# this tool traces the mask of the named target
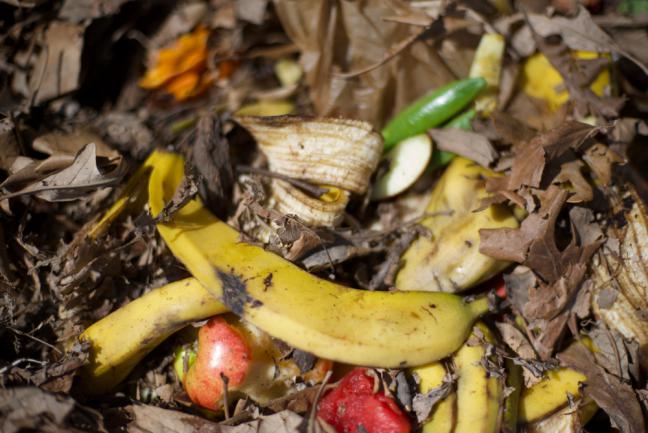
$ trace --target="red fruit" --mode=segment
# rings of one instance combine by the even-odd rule
[[[243,336],[237,329],[230,325],[222,317],[216,317],[209,320],[198,332],[198,351],[196,361],[189,369],[184,379],[184,387],[193,402],[203,407],[216,411],[222,407],[224,386],[222,375],[226,377],[228,389],[236,389],[242,385],[246,378],[252,361],[252,350]]]
[[[380,393],[374,393],[374,378],[366,374],[367,370],[363,368],[356,368],[343,378],[338,387],[329,393],[320,401],[317,416],[330,425],[339,433],[409,433],[411,428],[410,422],[406,416],[392,399]]]

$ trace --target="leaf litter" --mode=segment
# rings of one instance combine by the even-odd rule
[[[483,201],[518,208],[522,221],[519,228],[481,230],[480,252],[515,263],[503,272],[507,298],[501,302],[502,320],[495,321],[500,339],[489,348],[488,372],[498,375],[506,357],[522,367],[527,387],[560,362],[589,376],[583,392],[597,403],[613,427],[623,432],[644,432],[648,393],[645,383],[645,347],[606,325],[601,314],[626,298],[622,278],[609,269],[611,283],[599,288],[591,269],[607,253],[610,267],[623,257],[633,206],[623,192],[629,179],[637,190],[633,197],[648,197],[648,183],[641,169],[646,162],[646,81],[645,17],[620,14],[609,1],[599,8],[553,1],[555,8],[518,1],[509,12],[476,2],[333,2],[306,0],[297,7],[290,1],[194,1],[155,8],[145,3],[85,0],[81,2],[3,2],[0,45],[0,338],[2,342],[0,420],[3,431],[230,431],[234,433],[298,432],[332,428],[310,420],[319,390],[295,378],[291,394],[262,405],[243,399],[232,402],[233,416],[225,421],[210,419],[191,407],[171,367],[173,340],[150,354],[117,392],[94,399],[77,393],[79,371],[89,359],[88,349],[74,340],[88,325],[153,288],[189,275],[155,234],[154,222],[144,207],[144,182],[126,182],[154,147],[175,150],[187,157],[185,187],[166,211],[166,218],[194,196],[241,231],[241,240],[258,244],[322,277],[367,290],[392,290],[405,248],[426,231],[416,223],[424,217],[425,194],[438,178],[430,172],[405,194],[377,205],[353,193],[337,227],[311,227],[296,215],[280,213],[272,203],[272,181],[280,177],[306,195],[317,196],[327,187],[274,172],[247,132],[231,121],[237,110],[258,104],[286,108],[301,115],[338,116],[368,121],[378,130],[400,109],[429,90],[467,75],[480,35],[497,29],[508,41],[499,96],[500,111],[473,122],[473,132],[442,129],[430,130],[436,149],[451,151],[504,174],[486,181],[490,196]],[[525,56],[541,52],[562,79],[570,101],[555,111],[520,90],[518,80]],[[426,394],[417,393],[404,369],[377,372],[383,387],[418,421],[424,420],[443,397],[453,390],[453,377]],[[200,48],[183,52],[196,68],[165,70],[174,87],[147,92],[137,84],[168,46],[199,28],[205,30]],[[274,72],[278,59],[296,61],[304,76],[287,89]],[[617,84],[597,95],[590,87],[601,72],[613,68]],[[609,53],[594,59],[577,58],[572,50]],[[592,354],[576,341],[588,336],[600,350]],[[121,204],[108,218],[100,219],[115,201]]]

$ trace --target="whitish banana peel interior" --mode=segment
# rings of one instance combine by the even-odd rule
[[[495,172],[482,167],[467,159],[456,157],[451,163],[434,188],[425,212],[431,215],[421,222],[431,233],[431,237],[420,236],[402,256],[403,265],[396,278],[396,286],[400,290],[458,292],[470,288],[502,271],[510,262],[496,260],[479,252],[479,230],[487,228],[516,228],[520,224],[509,209],[501,205],[490,205],[486,209],[476,212],[472,211],[479,207],[482,199],[488,195],[484,188],[484,178],[496,176]]]
[[[582,433],[582,427],[597,413],[598,407],[595,402],[591,401],[583,403],[578,399],[575,403],[580,407],[574,408],[567,407],[542,420],[534,422],[526,426],[526,433]]]
[[[269,169],[274,172],[317,185],[326,185],[340,191],[339,199],[331,202],[317,197],[311,197],[296,187],[283,181],[273,180],[271,204],[282,213],[296,215],[309,225],[318,226],[334,226],[340,221],[349,198],[349,193],[364,194],[367,190],[370,178],[378,163],[383,149],[383,141],[381,135],[374,131],[369,123],[350,119],[322,118],[317,119],[292,116],[257,117],[251,116],[238,116],[234,119],[252,134],[268,161]]]
[[[369,123],[357,120],[332,118],[314,119],[292,116],[261,117],[245,116],[238,116],[234,119],[253,135],[262,151],[267,157],[270,170],[290,177],[307,181],[316,184],[330,185],[359,194],[364,193],[367,189],[371,175],[377,166],[383,149],[382,137],[374,131]]]
[[[618,217],[608,226],[608,236],[619,241],[618,250],[607,243],[594,258],[592,268],[592,278],[595,287],[592,305],[595,315],[611,329],[616,330],[627,339],[636,341],[639,345],[640,366],[648,372],[648,215],[645,205],[630,185],[625,196],[612,201],[613,210]]]
[[[350,192],[334,187],[328,187],[324,186],[328,191],[326,197],[316,198],[310,196],[301,190],[282,180],[274,179],[271,184],[272,197],[271,202],[274,208],[278,211],[286,215],[298,215],[302,221],[309,225],[316,226],[324,226],[329,227],[338,225],[342,219],[344,211],[349,201]]]

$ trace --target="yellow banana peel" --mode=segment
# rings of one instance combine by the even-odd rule
[[[452,390],[443,400],[439,401],[433,409],[428,420],[423,423],[422,433],[453,433],[456,422],[457,411],[456,402],[456,393]],[[420,381],[419,388],[421,393],[426,393],[441,386],[448,372],[442,362],[435,362],[430,364],[412,369],[412,372],[418,376]]]
[[[501,413],[500,408],[504,399],[504,383],[501,378],[491,377],[482,362],[487,355],[486,349],[481,342],[475,343],[476,338],[471,337],[456,353],[453,357],[455,372],[458,376],[457,385],[457,420],[454,431],[464,433],[495,433],[499,431],[501,419]],[[487,342],[493,342],[493,336],[489,329],[482,323],[478,323],[475,327],[481,331]]]
[[[278,256],[259,247],[240,242],[239,233],[212,214],[195,198],[174,214],[171,221],[158,224],[158,230],[172,252],[207,290],[235,313],[269,334],[295,347],[323,358],[352,364],[382,367],[401,367],[421,365],[438,360],[457,350],[469,335],[473,321],[489,309],[485,297],[467,304],[461,297],[445,293],[410,292],[376,292],[356,290],[314,276]],[[158,215],[173,196],[182,179],[184,162],[180,156],[168,153],[159,153],[149,181],[149,204],[153,215]]]
[[[487,86],[475,100],[475,108],[484,116],[488,116],[491,112],[497,108],[497,102],[500,83],[500,79],[502,64],[505,48],[505,39],[503,35],[492,33],[488,33],[483,35],[478,46],[469,74],[471,78],[478,77],[482,77],[487,81]]]
[[[553,67],[545,56],[540,53],[536,53],[527,59],[523,64],[522,77],[522,88],[525,93],[533,97],[546,101],[551,111],[553,111],[557,109],[569,100],[569,94],[563,87],[563,79],[559,72]],[[609,67],[600,72],[590,86],[590,88],[596,95],[601,96],[610,93],[611,77]],[[574,51],[573,56],[580,59],[594,59],[604,56],[609,58],[609,54],[604,54],[585,51]]]
[[[204,319],[227,311],[226,307],[211,296],[208,291],[193,278],[187,278],[153,290],[124,306],[92,325],[83,332],[79,339],[89,342],[91,346],[90,362],[82,371],[82,387],[87,393],[98,394],[107,392],[124,379],[142,358],[168,337],[192,322]]]
[[[90,393],[105,393],[125,378],[136,364],[160,342],[189,323],[231,310],[270,334],[296,347],[326,358],[361,365],[391,367],[420,365],[440,359],[454,352],[468,336],[474,320],[489,309],[486,297],[466,304],[459,296],[441,293],[370,292],[351,289],[311,275],[279,257],[258,247],[241,243],[237,232],[216,218],[197,200],[192,200],[175,214],[170,222],[158,224],[158,229],[170,248],[195,276],[154,290],[114,312],[88,328],[80,337],[91,344],[91,361],[83,370],[83,388]],[[157,216],[183,179],[183,159],[177,155],[155,152],[144,165],[150,171],[148,187],[150,209]],[[111,209],[110,218],[118,214],[118,210]]]
[[[587,380],[586,376],[574,370],[567,368],[559,368],[547,372],[542,380],[529,388],[524,389],[521,393],[519,411],[519,421],[523,423],[528,423],[537,421],[542,419],[564,407],[568,404],[568,394],[576,398],[581,396],[579,385]]]
[[[482,167],[467,159],[456,156],[433,190],[426,211],[430,216],[424,219],[421,224],[431,231],[431,238],[422,236],[415,240],[403,256],[403,265],[396,278],[396,287],[401,290],[457,292],[470,288],[502,271],[510,262],[496,260],[479,252],[479,230],[486,228],[515,228],[519,225],[518,221],[508,208],[495,204],[477,212],[472,212],[479,207],[482,199],[488,195],[483,186],[483,178],[497,176],[495,172]]]

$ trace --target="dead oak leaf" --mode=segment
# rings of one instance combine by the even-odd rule
[[[515,155],[511,172],[508,179],[507,189],[515,191],[523,186],[538,188],[541,184],[545,167],[548,162],[558,158],[571,149],[575,151],[580,149],[585,140],[599,132],[600,128],[574,121],[568,121],[563,123],[556,128],[541,134],[514,149]]]
[[[573,50],[578,50],[600,52],[606,51],[611,52],[615,52],[626,57],[648,74],[648,67],[638,59],[620,46],[616,44],[613,38],[604,31],[593,21],[591,16],[585,7],[581,5],[578,14],[572,17],[556,16],[551,17],[541,14],[528,14],[528,19],[535,32],[539,35],[546,38],[553,35],[560,35],[567,46]]]
[[[496,160],[498,153],[490,142],[485,136],[469,131],[464,131],[453,127],[448,129],[432,129],[427,132],[434,140],[435,144],[440,150],[457,154],[473,161],[485,167],[489,167]]]
[[[480,229],[480,252],[487,255],[500,260],[507,260],[522,263],[527,260],[528,252],[533,242],[545,236],[550,229],[553,235],[553,229],[558,213],[567,199],[568,192],[552,185],[548,191],[548,196],[538,212],[530,214],[522,223],[519,229],[506,228],[500,229]]]
[[[46,174],[22,187],[14,190],[9,189],[16,186],[15,178],[10,177],[6,180],[0,186],[5,192],[0,196],[0,200],[28,194],[33,194],[45,200],[53,202],[74,200],[86,194],[89,190],[114,185],[125,175],[125,167],[120,157],[115,160],[108,161],[104,158],[98,158],[95,143],[89,143],[78,153],[70,165],[51,174]],[[99,163],[107,163],[108,171],[100,171]]]

